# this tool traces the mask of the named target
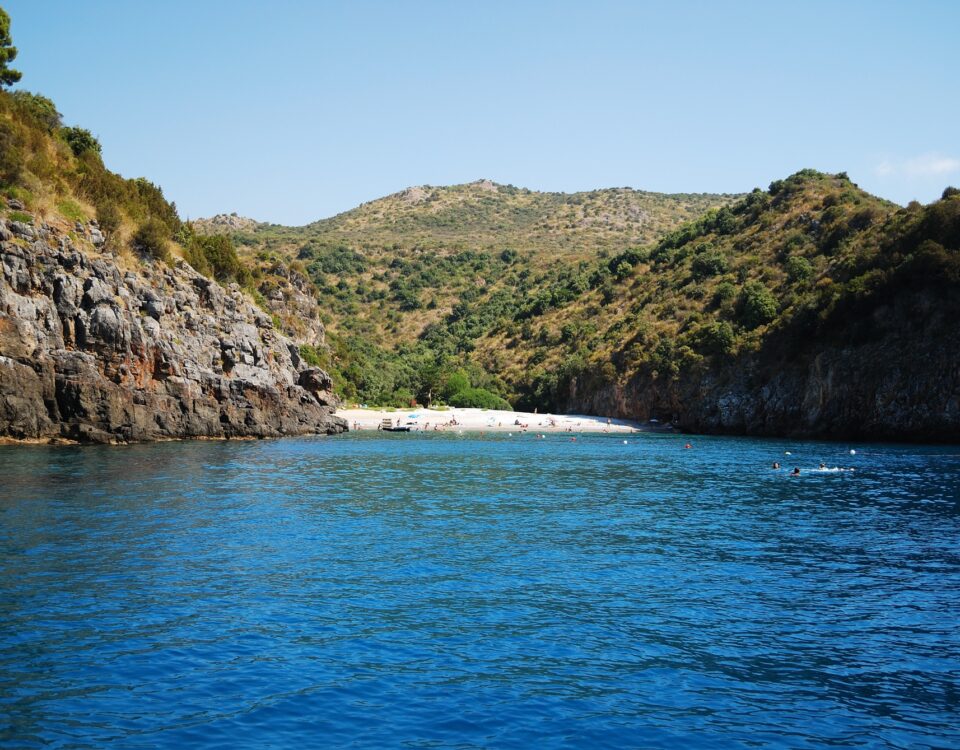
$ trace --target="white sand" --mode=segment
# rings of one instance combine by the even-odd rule
[[[421,431],[520,432],[542,433],[553,432],[592,432],[633,433],[643,429],[640,424],[627,420],[609,419],[602,417],[575,415],[556,415],[483,409],[450,407],[447,411],[421,408],[390,410],[366,409],[340,409],[335,413],[348,421],[351,430],[376,430],[382,419],[390,418],[393,425],[401,424]]]

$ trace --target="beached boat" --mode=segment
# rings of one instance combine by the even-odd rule
[[[395,425],[392,420],[388,418],[383,418],[378,429],[391,432],[411,432],[411,427],[402,425],[400,419],[398,419]]]

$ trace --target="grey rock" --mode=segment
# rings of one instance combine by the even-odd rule
[[[31,241],[37,237],[37,232],[31,225],[17,221],[13,221],[9,223],[9,229],[14,235]]]
[[[141,310],[144,310],[152,319],[159,320],[165,311],[165,306],[161,300],[147,300],[142,303]]]
[[[20,211],[25,210],[25,206],[20,200],[13,198],[9,198],[7,201],[7,205],[11,210]]]
[[[263,327],[264,316],[236,288],[232,294],[183,265],[174,270],[148,266],[123,273],[110,258],[88,256],[49,232],[51,246],[42,238],[27,247],[6,240],[0,248],[0,436],[28,439],[124,442],[193,437],[256,437],[341,432],[347,424],[333,414],[336,404],[327,374],[319,370],[299,372],[302,363],[295,344],[271,328]]]
[[[115,295],[115,289],[99,278],[92,277],[87,279],[84,285],[84,293],[82,303],[85,308],[90,308],[106,302],[112,302]]]

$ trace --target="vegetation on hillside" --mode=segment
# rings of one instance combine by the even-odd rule
[[[954,248],[930,227],[950,224],[957,197],[949,189],[943,200],[927,208],[914,204],[903,209],[859,190],[847,177],[804,170],[733,202],[725,201],[644,246],[623,242],[616,253],[605,246],[593,253],[558,255],[531,244],[518,248],[501,245],[471,247],[480,235],[464,228],[452,248],[437,240],[421,243],[424,222],[414,216],[368,226],[369,236],[359,232],[352,244],[338,244],[292,229],[246,232],[237,239],[246,247],[269,248],[280,257],[297,256],[314,280],[327,319],[329,348],[311,353],[330,371],[346,399],[395,405],[448,399],[451,380],[507,400],[518,407],[563,410],[572,384],[593,391],[641,375],[659,383],[699,377],[775,341],[788,350],[835,329],[851,335],[838,317],[858,300],[904,280],[907,269],[940,258],[944,278],[950,278]],[[383,216],[390,211],[367,204],[362,213]],[[397,226],[415,227],[412,240]]]
[[[862,192],[842,174],[833,176],[806,170],[772,184],[767,192],[755,191],[731,207],[711,212],[651,246],[613,259],[598,271],[614,279],[612,294],[592,289],[559,314],[543,316],[539,346],[501,374],[526,403],[560,410],[569,402],[572,384],[592,392],[639,377],[646,383],[699,382],[710,372],[716,376],[747,355],[761,351],[771,362],[838,339],[853,346],[872,334],[863,312],[881,306],[906,290],[957,284],[960,260],[960,199],[949,189],[942,200],[925,207],[915,203],[903,209]],[[521,344],[521,338],[494,334],[478,345],[481,358]]]
[[[466,376],[471,390],[489,393],[489,404],[516,397],[516,391],[499,377],[497,363],[482,363],[471,356],[476,340],[487,334],[495,324],[515,317],[524,321],[552,309],[559,309],[589,288],[589,268],[639,237],[651,239],[714,206],[728,205],[734,196],[698,195],[663,195],[619,188],[571,195],[539,193],[485,181],[446,188],[415,188],[369,203],[331,219],[298,228],[248,224],[233,235],[246,258],[270,258],[302,263],[314,282],[325,314],[329,347],[317,353],[317,360],[329,369],[342,395],[352,401],[398,405],[450,398],[442,384]],[[211,231],[221,230],[224,220],[210,222]]]

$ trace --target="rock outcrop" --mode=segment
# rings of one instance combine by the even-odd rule
[[[78,245],[57,228],[0,222],[0,437],[27,440],[67,440],[101,442],[124,442],[207,437],[257,437],[342,432],[347,423],[333,414],[336,404],[328,374],[304,365],[293,342],[276,330],[270,317],[249,303],[236,285],[224,288],[179,261],[174,268],[147,262],[125,271],[115,258]],[[99,245],[100,229],[91,225],[84,236]]]

